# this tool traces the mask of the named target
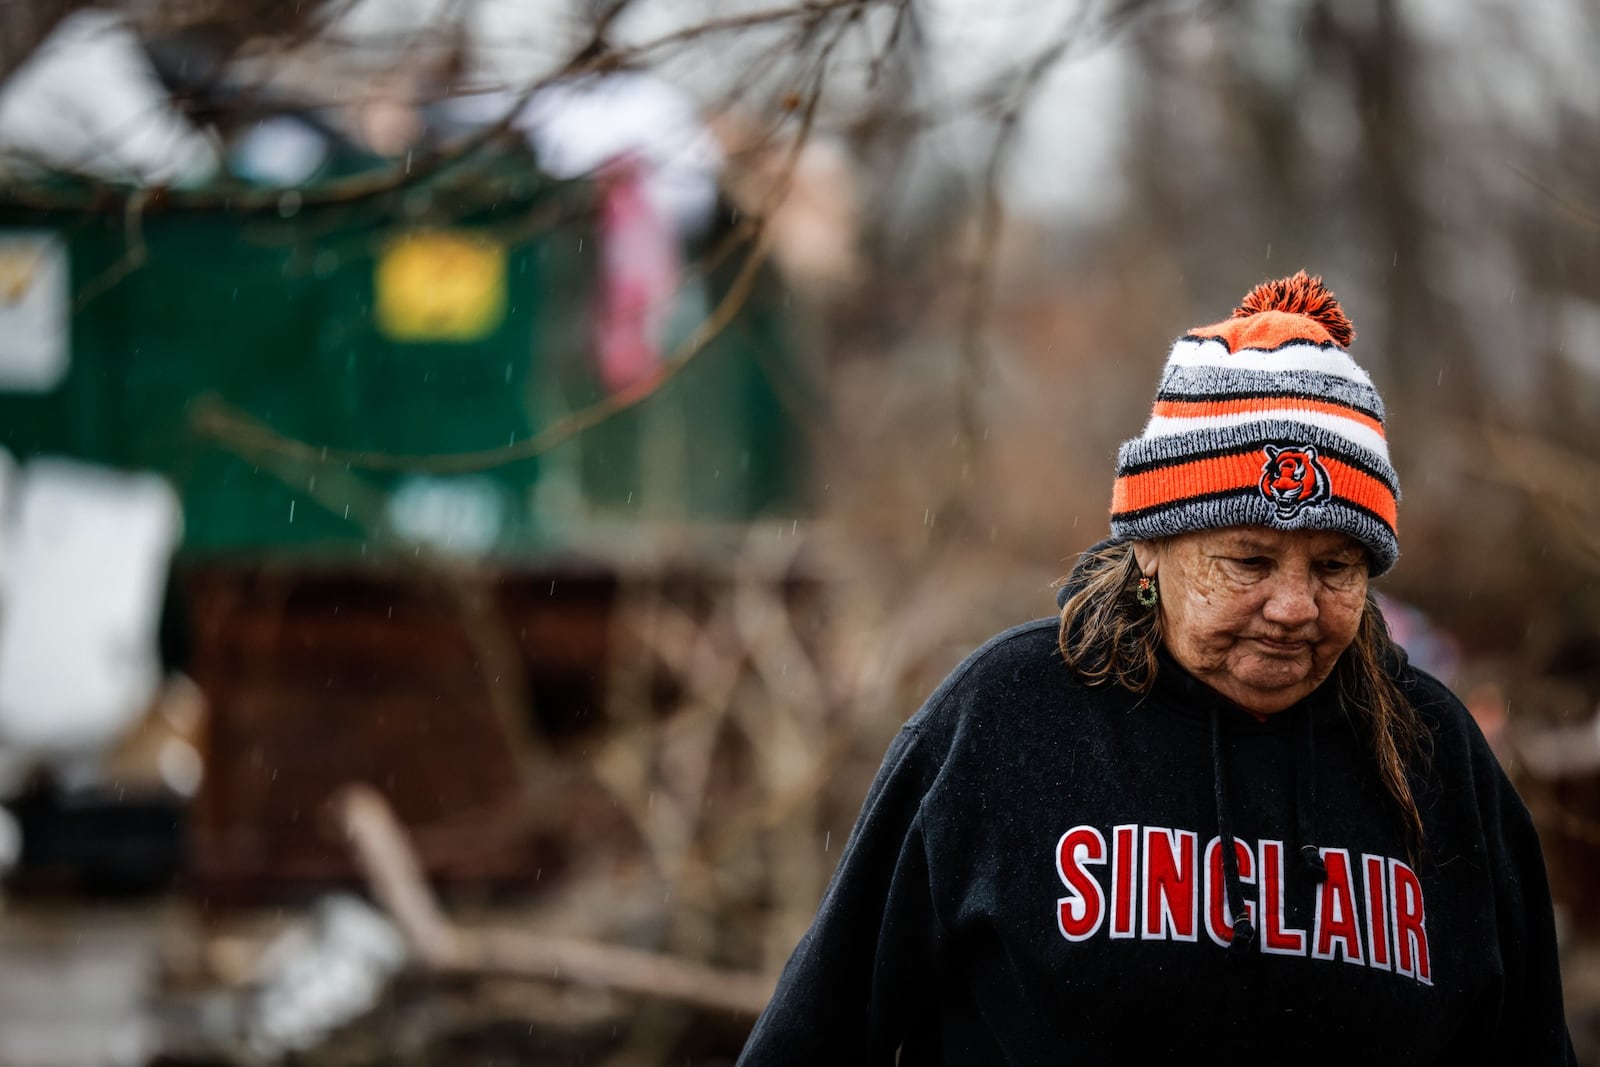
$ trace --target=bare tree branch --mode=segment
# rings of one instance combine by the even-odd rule
[[[531,438],[510,445],[464,453],[403,455],[362,450],[344,450],[300,441],[278,433],[216,397],[195,404],[190,421],[197,434],[216,440],[247,459],[269,452],[305,463],[334,464],[365,469],[460,473],[481,471],[538,456],[648,399],[705,349],[736,317],[752,291],[770,250],[770,231],[762,221],[788,193],[801,152],[812,131],[825,86],[828,58],[842,37],[848,19],[822,49],[813,68],[811,84],[800,112],[800,121],[778,180],[770,187],[762,217],[744,225],[749,245],[744,262],[721,300],[704,322],[664,361],[656,374],[609,395],[595,404],[566,415]]]
[[[4,89],[11,77],[34,53],[64,19],[77,10],[92,5],[86,0],[0,0],[0,90]]]

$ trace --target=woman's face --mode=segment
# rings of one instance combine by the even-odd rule
[[[1141,573],[1156,580],[1167,651],[1189,672],[1246,710],[1261,716],[1286,709],[1322,684],[1357,633],[1366,599],[1368,562],[1364,547],[1343,533],[1320,531],[1281,531],[1260,527],[1229,527],[1134,544]]]

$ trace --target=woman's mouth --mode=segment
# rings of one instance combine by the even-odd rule
[[[1287,655],[1299,653],[1308,647],[1309,642],[1304,640],[1284,640],[1262,637],[1258,637],[1253,639],[1270,652]]]

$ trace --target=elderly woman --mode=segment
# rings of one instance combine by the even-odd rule
[[[1304,274],[1258,287],[1228,321],[1195,330],[1175,343],[1145,432],[1120,449],[1109,540],[1085,553],[1060,593],[1060,616],[1004,632],[968,658],[905,726],[888,753],[814,923],[792,957],[741,1064],[1012,1064],[1142,1062],[1216,1057],[1348,1063],[1569,1063],[1551,907],[1539,845],[1528,814],[1462,704],[1391,642],[1367,583],[1394,565],[1397,480],[1388,460],[1381,399],[1346,350],[1354,332],[1328,289]]]

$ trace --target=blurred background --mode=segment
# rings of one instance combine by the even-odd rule
[[[1142,426],[1171,338],[1224,315],[1256,281],[1306,268],[1334,287],[1360,333],[1352,351],[1380,385],[1403,485],[1401,564],[1380,584],[1397,637],[1468,703],[1538,820],[1557,901],[1570,1021],[1583,1063],[1600,1057],[1600,547],[1600,10],[1582,0],[1072,0],[546,0],[8,1],[0,28],[0,1064],[729,1064],[824,888],[885,745],[940,677],[995,629],[1054,612],[1050,585],[1105,531],[1115,446]]]

